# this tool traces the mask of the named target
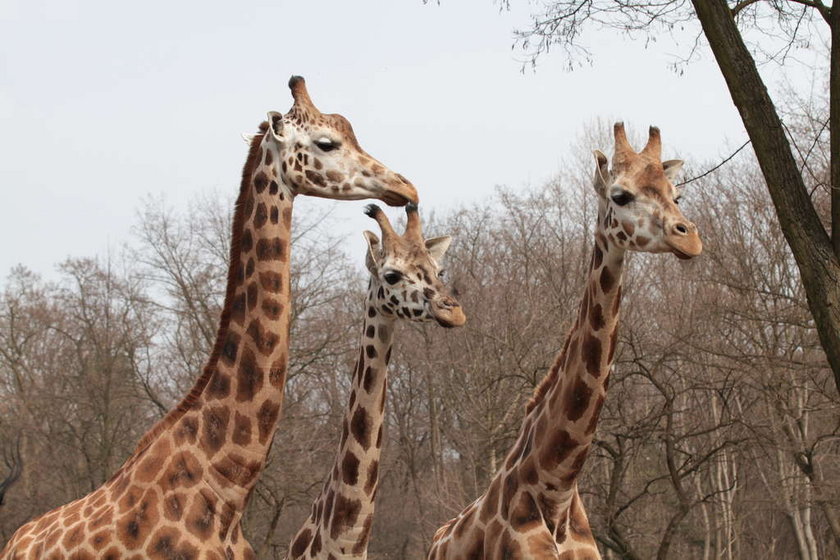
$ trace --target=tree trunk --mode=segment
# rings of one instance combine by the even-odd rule
[[[696,13],[752,143],[774,205],[782,230],[796,260],[821,343],[833,372],[836,386],[840,389],[840,261],[834,251],[831,239],[819,219],[793,155],[777,112],[759,74],[754,61],[744,43],[725,0],[692,0]],[[837,138],[840,129],[831,129],[833,155]],[[838,101],[832,90],[831,106],[834,110]],[[832,161],[832,170],[840,174],[837,162]],[[831,71],[836,72],[834,60]],[[836,25],[832,25],[834,38]]]
[[[840,548],[840,519],[830,503],[826,501],[821,501],[819,505],[828,523],[830,531],[834,539],[835,549]]]
[[[689,509],[681,505],[680,505],[677,512],[672,516],[661,538],[659,547],[657,551],[656,560],[666,560],[668,557],[671,545],[673,544],[674,538],[681,522],[685,519],[689,512]]]

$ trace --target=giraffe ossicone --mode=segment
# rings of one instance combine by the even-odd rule
[[[406,206],[407,224],[403,236],[396,233],[384,212],[375,205],[369,205],[365,212],[380,225],[381,239],[370,230],[364,233],[367,242],[366,265],[371,275],[363,312],[364,318],[358,357],[353,372],[351,391],[342,426],[342,433],[334,463],[321,491],[314,501],[310,515],[292,539],[287,560],[298,560],[366,558],[373,517],[383,439],[383,427],[387,386],[387,372],[397,320],[428,322],[433,321],[448,328],[464,325],[466,318],[459,304],[450,294],[440,278],[440,263],[451,241],[449,236],[424,239],[416,205],[410,204]]]
[[[359,145],[348,121],[340,115],[321,114],[308,95],[303,78],[293,77],[289,83],[295,103],[286,115],[272,112],[251,140],[234,213],[230,259],[225,300],[215,345],[203,372],[188,395],[142,438],[136,449],[110,480],[88,495],[34,519],[17,530],[0,554],[1,560],[149,558],[195,560],[242,560],[256,557],[240,528],[241,515],[266,459],[281,412],[288,364],[290,292],[290,248],[293,198],[299,194],[346,200],[374,197],[394,206],[418,201],[414,185],[366,153]]]
[[[677,160],[661,161],[661,143],[659,130],[651,126],[647,145],[638,153],[629,145],[622,122],[614,126],[615,150],[611,168],[606,156],[596,149],[593,187],[600,200],[588,278],[577,314],[562,349],[528,405],[519,436],[485,493],[436,532],[428,556],[430,560],[525,558],[540,560],[592,560],[601,558],[578,491],[577,480],[587,458],[605,396],[616,348],[623,264],[627,250],[658,253],[669,252],[684,260],[701,254],[702,246],[696,226],[685,218],[676,204],[680,194],[671,182],[683,164]]]

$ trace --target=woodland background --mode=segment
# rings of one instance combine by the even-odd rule
[[[682,210],[699,226],[706,252],[688,263],[667,255],[633,255],[628,262],[615,372],[580,489],[605,558],[739,559],[744,558],[840,558],[840,407],[840,399],[816,333],[794,261],[782,235],[760,172],[748,147],[722,167],[686,185]],[[125,460],[140,436],[188,390],[209,354],[223,297],[233,192],[208,196],[180,209],[151,198],[138,212],[133,243],[112,254],[65,260],[50,282],[20,266],[7,275],[0,301],[0,451],[0,477],[9,481],[0,510],[0,543],[27,519],[97,488]],[[522,189],[501,188],[483,203],[424,218],[427,235],[451,234],[456,238],[446,258],[446,273],[469,317],[465,328],[445,331],[433,324],[401,324],[395,337],[380,488],[370,559],[421,558],[435,529],[481,492],[512,443],[532,391],[547,370],[574,315],[592,242],[597,200],[591,186],[592,148],[611,149],[610,123],[595,123],[564,160],[563,172],[546,184]],[[280,559],[319,488],[337,445],[361,321],[366,274],[360,265],[364,248],[360,230],[375,225],[359,214],[358,255],[346,254],[317,203],[302,199],[296,209],[291,366],[284,412],[268,464],[250,504],[244,527],[260,558]],[[787,97],[782,112],[816,207],[824,221],[829,219],[827,99]],[[686,177],[698,175],[718,162],[690,162]]]

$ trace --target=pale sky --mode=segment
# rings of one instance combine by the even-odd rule
[[[489,0],[443,0],[441,5],[412,0],[288,2],[149,1],[132,3],[97,0],[0,0],[0,190],[3,206],[0,285],[11,267],[18,263],[50,276],[56,263],[70,256],[91,256],[116,250],[128,239],[143,197],[162,195],[180,211],[202,190],[235,194],[247,149],[239,133],[254,130],[269,109],[284,112],[292,105],[286,84],[291,74],[303,74],[314,101],[323,112],[340,112],[350,120],[364,149],[416,184],[424,210],[442,211],[491,196],[496,185],[538,185],[556,173],[571,145],[595,119],[624,120],[631,131],[644,131],[650,123],[662,128],[666,158],[680,157],[693,164],[717,159],[747,138],[712,56],[707,50],[679,76],[668,67],[675,52],[688,49],[665,40],[649,47],[606,29],[589,36],[596,64],[568,73],[560,51],[542,58],[536,71],[521,71],[522,52],[511,49],[513,28],[527,26],[530,7],[524,0],[505,13]],[[362,252],[361,230],[370,226],[360,210],[366,202],[335,202],[301,196],[295,208],[337,208],[355,248]]]

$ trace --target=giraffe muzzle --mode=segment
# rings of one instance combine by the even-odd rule
[[[444,297],[431,303],[431,312],[438,324],[446,328],[450,328],[463,326],[466,321],[466,317],[459,303],[450,297]]]
[[[696,227],[693,223],[686,221],[678,221],[669,225],[665,241],[673,254],[679,258],[685,260],[701,255],[703,246]]]

